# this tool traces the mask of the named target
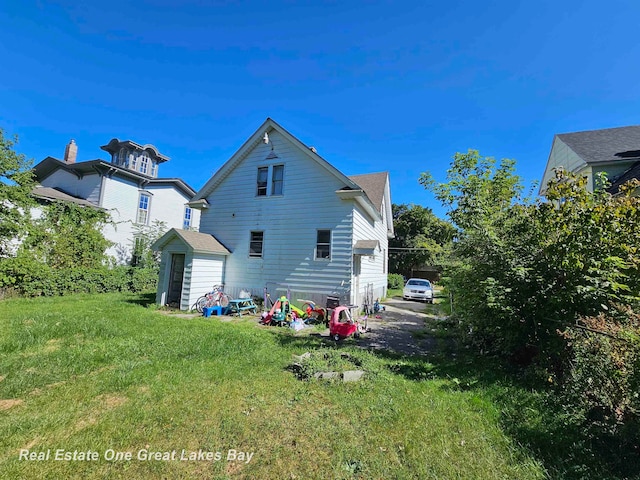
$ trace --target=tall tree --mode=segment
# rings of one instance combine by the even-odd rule
[[[412,268],[422,265],[442,265],[444,256],[448,252],[456,230],[450,223],[435,216],[431,209],[419,205],[395,204],[392,207],[393,213],[395,237],[389,241],[390,253],[390,271],[409,275]]]
[[[5,136],[4,130],[0,127],[0,256],[7,256],[10,252],[12,242],[23,236],[28,228],[28,222],[24,220],[29,217],[29,208],[35,204],[31,194],[35,183],[31,169],[32,161],[28,160],[24,154],[17,153],[14,148],[18,141],[17,135],[10,138]]]

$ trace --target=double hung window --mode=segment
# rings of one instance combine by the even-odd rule
[[[284,165],[278,165],[258,167],[256,185],[256,195],[260,197],[263,196],[278,196],[283,195],[284,189]]]
[[[137,213],[136,223],[144,225],[147,225],[149,220],[150,198],[151,198],[149,194],[144,193],[140,193],[139,200],[139,204],[138,208]]]
[[[315,258],[318,260],[323,259],[327,259],[327,260],[331,258],[331,230],[318,230],[317,233],[316,254]]]
[[[261,258],[263,255],[263,249],[264,231],[252,231],[250,235],[250,241],[249,256],[255,258]]]

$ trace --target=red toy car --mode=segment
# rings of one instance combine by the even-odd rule
[[[352,335],[357,338],[367,330],[366,321],[366,316],[364,317],[365,321],[364,327],[359,321],[353,320],[350,312],[350,308],[355,308],[355,306],[339,306],[332,310],[331,318],[329,323],[330,335],[333,339],[337,341]]]

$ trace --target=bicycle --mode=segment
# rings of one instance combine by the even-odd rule
[[[194,306],[196,310],[200,313],[202,313],[204,308],[209,307],[218,306],[225,307],[229,306],[230,298],[223,290],[224,285],[220,284],[221,285],[213,285],[212,291],[198,298]]]

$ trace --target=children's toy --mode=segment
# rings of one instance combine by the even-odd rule
[[[310,300],[298,299],[296,300],[302,303],[302,310],[303,314],[299,315],[305,320],[305,323],[325,323],[325,326],[328,326],[328,317],[326,309],[319,306],[314,302]]]
[[[331,319],[329,323],[330,335],[333,339],[337,341],[352,335],[357,338],[363,333],[367,331],[367,316],[363,317],[364,325],[352,318],[350,310],[352,308],[357,308],[354,306],[338,306],[331,312]]]
[[[275,325],[282,326],[290,322],[292,313],[296,313],[296,317],[303,313],[300,309],[293,307],[286,296],[280,296],[273,304],[269,312],[262,313],[261,323],[268,325]]]

